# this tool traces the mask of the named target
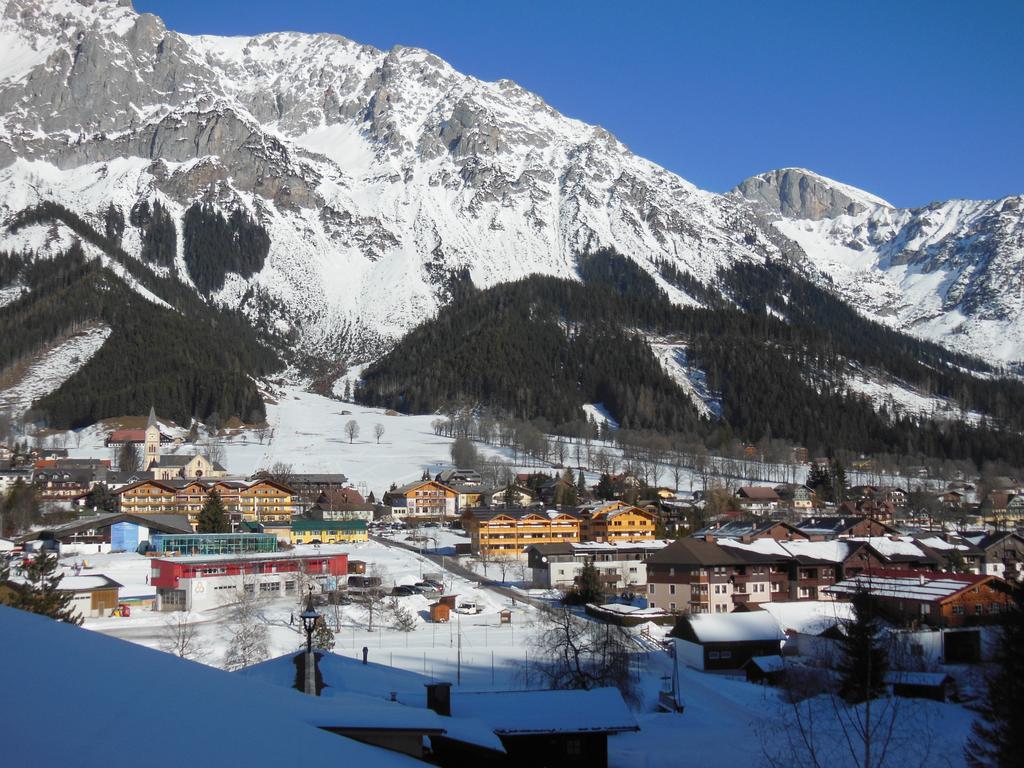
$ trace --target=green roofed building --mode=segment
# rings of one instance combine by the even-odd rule
[[[367,522],[362,520],[324,521],[314,520],[300,520],[292,522],[291,531],[291,544],[308,544],[313,543],[330,544],[367,541],[368,536]]]

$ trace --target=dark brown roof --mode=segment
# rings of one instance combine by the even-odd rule
[[[727,565],[736,564],[739,560],[716,543],[707,542],[701,539],[680,539],[646,559],[646,563],[692,566]]]

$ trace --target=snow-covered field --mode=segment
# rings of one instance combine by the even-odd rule
[[[420,594],[396,599],[416,617],[416,627],[411,633],[388,628],[368,632],[366,610],[356,605],[338,606],[337,617],[333,606],[322,608],[333,626],[338,621],[335,652],[359,657],[364,646],[370,648],[372,660],[420,670],[434,668],[437,675],[447,674],[458,663],[460,631],[463,665],[481,667],[472,673],[483,684],[490,676],[491,657],[504,668],[506,683],[511,685],[516,661],[525,658],[522,644],[531,630],[534,611],[519,600],[513,608],[511,600],[449,573],[444,580],[461,599],[474,600],[483,610],[477,615],[454,615],[451,624],[440,625],[427,622],[428,605],[434,601]],[[437,573],[440,569],[427,559],[405,549],[370,543],[320,546],[321,553],[346,552],[351,558],[366,561],[368,569],[380,574],[386,588],[421,581],[426,573]],[[85,627],[158,649],[168,633],[167,614],[135,609],[130,617],[86,618]],[[150,559],[131,552],[100,555],[86,555],[63,560],[69,573],[75,563],[85,561],[90,567],[81,574],[105,574],[133,591],[145,591],[150,570]],[[290,620],[301,610],[295,597],[268,599],[261,612],[268,626],[270,657],[296,650],[305,640],[298,623]],[[222,664],[229,640],[224,632],[225,608],[189,614],[199,628],[200,644],[204,652],[200,660],[214,667]],[[499,625],[498,612],[506,607],[514,611],[512,627]]]

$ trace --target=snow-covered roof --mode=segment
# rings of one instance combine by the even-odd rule
[[[89,591],[97,589],[110,589],[123,586],[117,582],[102,575],[96,575],[74,576],[65,575],[59,582],[59,589],[65,591]]]
[[[902,556],[915,557],[922,557],[926,555],[910,537],[884,537],[862,537],[852,538],[851,541],[865,542],[880,554],[886,557]]]
[[[599,688],[590,690],[507,691],[480,693],[452,692],[451,703],[453,717],[472,716],[485,722],[499,734],[617,732],[640,730],[636,720],[616,688]]]
[[[919,573],[898,575],[890,573],[877,573],[861,574],[833,585],[825,590],[837,594],[852,594],[863,590],[880,597],[910,599],[929,602],[941,601],[990,577],[960,574],[939,574]]]
[[[847,541],[834,540],[830,541],[792,541],[783,543],[784,548],[795,557],[803,557],[836,563],[843,562],[849,555],[852,550],[851,546]]]
[[[783,640],[783,635],[773,615],[763,611],[746,613],[708,614],[693,614],[684,617],[701,643],[744,642],[768,640]]]
[[[320,657],[318,666],[325,685],[320,698],[334,700],[346,707],[358,704],[366,718],[365,727],[419,728],[442,729],[447,737],[497,751],[505,751],[492,729],[475,717],[450,718],[441,716],[426,708],[426,684],[435,681],[418,673],[375,663],[366,663],[325,651]],[[241,670],[236,674],[290,689],[295,680],[294,654],[287,654]],[[346,727],[354,727],[358,720],[349,718]]]
[[[775,672],[783,670],[785,666],[784,661],[781,655],[771,655],[769,656],[759,656],[753,657],[746,663],[755,665],[764,672]]]
[[[769,602],[762,604],[762,610],[774,618],[783,632],[793,631],[798,633],[816,635],[839,623],[852,618],[852,605],[846,602],[834,601],[795,601],[791,602]]]
[[[949,678],[948,674],[941,672],[921,672],[899,671],[893,671],[885,674],[884,681],[887,684],[904,684],[937,687],[943,685]]]
[[[183,748],[198,765],[280,766],[294,764],[301,749],[302,758],[316,764],[370,765],[383,768],[422,768],[422,763],[404,755],[363,744],[320,729],[340,720],[330,702],[276,687],[38,615],[0,606],[0,633],[4,638],[4,650],[19,663],[0,665],[0,688],[18,692],[18,706],[6,708],[0,728],[5,764],[25,765],[39,762],[41,749],[51,755],[73,755],[75,763],[113,768],[137,768],[140,752],[120,745],[118,734],[151,732],[155,724],[180,722],[183,712],[188,712],[189,727],[180,734],[178,749],[147,749],[144,761],[149,768],[175,768],[181,765]],[[32,669],[32,685],[24,685],[24,670]],[[72,690],[82,695],[54,696],[56,690]],[[82,707],[83,694],[98,705]]]

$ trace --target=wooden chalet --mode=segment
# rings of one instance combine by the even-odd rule
[[[580,542],[580,517],[568,512],[508,508],[499,510],[483,509],[471,509],[464,511],[461,518],[463,526],[470,538],[470,552],[480,556],[522,556],[527,546],[537,544],[571,542]]]

